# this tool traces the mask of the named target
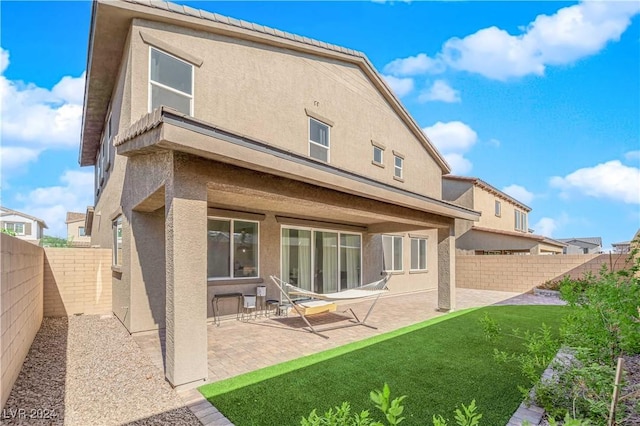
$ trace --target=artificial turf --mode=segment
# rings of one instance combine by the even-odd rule
[[[462,403],[468,404],[474,398],[483,416],[481,425],[504,425],[519,405],[522,397],[516,386],[527,384],[516,364],[497,364],[493,358],[493,349],[497,348],[511,352],[521,352],[523,348],[521,339],[504,338],[496,344],[486,341],[479,320],[486,312],[506,329],[535,330],[544,322],[556,332],[567,308],[559,306],[492,306],[443,317],[383,335],[223,381],[204,386],[199,389],[210,402],[237,426],[277,426],[296,425],[316,407],[320,413],[349,400],[355,413],[367,408],[374,416],[380,417],[369,400],[369,392],[388,383],[394,396],[406,395],[403,425],[428,425],[435,413],[452,420],[454,409]],[[319,338],[310,334],[308,338]]]

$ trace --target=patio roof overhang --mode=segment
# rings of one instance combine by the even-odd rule
[[[131,157],[166,150],[185,153],[231,165],[235,171],[242,169],[246,171],[244,179],[249,181],[258,172],[264,174],[258,185],[239,187],[237,182],[243,180],[235,178],[228,182],[224,182],[224,173],[218,173],[217,182],[208,184],[208,189],[216,192],[216,202],[229,206],[245,205],[262,206],[265,210],[305,217],[315,209],[328,207],[316,195],[309,197],[312,189],[317,188],[352,196],[412,211],[420,216],[406,222],[416,228],[425,226],[445,228],[450,226],[453,219],[478,220],[480,213],[454,204],[408,191],[355,174],[276,147],[265,142],[255,140],[239,135],[169,109],[162,107],[144,117],[116,138],[117,154]],[[329,214],[334,215],[337,220],[362,224],[374,228],[382,226],[385,232],[389,232],[387,224],[395,222],[394,215],[375,215],[367,203],[359,203],[360,209],[351,208],[348,212],[340,205],[348,205],[343,200],[332,205]],[[308,185],[294,189],[299,195],[285,196],[282,191],[283,180],[269,180],[269,176]]]

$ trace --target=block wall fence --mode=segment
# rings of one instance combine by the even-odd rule
[[[110,314],[112,310],[112,297],[111,293],[112,283],[111,258],[112,254],[111,249],[88,248],[45,248],[44,275],[44,317],[57,317],[78,314]]]
[[[458,253],[456,257],[456,279],[457,287],[462,288],[522,292],[527,292],[546,281],[559,279],[568,274],[571,278],[581,278],[587,271],[597,275],[603,264],[614,270],[619,270],[629,266],[626,262],[628,255],[611,254],[591,255],[495,255],[466,255]]]
[[[0,397],[0,407],[4,407],[13,385],[17,378],[25,358],[36,335],[41,325],[43,316],[43,276],[44,252],[42,248],[32,243],[4,234],[0,233],[1,270],[0,287]]]
[[[0,242],[2,262],[0,304],[0,380],[0,407],[4,407],[44,316],[63,317],[78,314],[108,314],[112,312],[111,303],[111,249],[75,248],[44,248],[5,234],[0,233]]]

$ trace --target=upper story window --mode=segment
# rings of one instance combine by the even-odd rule
[[[403,271],[403,236],[382,235],[382,239],[383,251],[384,271],[389,272],[396,272]]]
[[[384,151],[380,148],[376,146],[373,146],[373,162],[378,164],[381,165],[383,164],[383,153]]]
[[[25,235],[25,227],[24,223],[6,222],[2,224],[5,230],[14,232],[17,235]]]
[[[501,202],[497,200],[495,202],[495,216],[500,217],[501,215]]]
[[[527,219],[527,214],[518,210],[514,211],[515,216],[514,221],[515,219],[515,229],[523,232],[527,232],[528,228]]]
[[[149,97],[149,109],[150,111],[162,105],[168,106],[188,115],[192,115],[193,105],[193,65],[154,48],[150,46]]]
[[[396,154],[395,156],[394,154],[394,177],[401,180],[404,178],[403,171],[404,158]]]
[[[311,157],[324,162],[329,162],[330,136],[330,127],[327,125],[313,118],[309,117],[309,155]]]
[[[79,237],[83,237],[86,236],[85,231],[85,227],[79,227],[78,230],[78,235]]]

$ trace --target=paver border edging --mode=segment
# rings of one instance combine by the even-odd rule
[[[505,426],[522,426],[523,422],[527,421],[533,426],[539,426],[545,413],[545,410],[534,403],[535,399],[535,392],[533,387],[530,392],[528,400],[522,402],[509,421]],[[556,372],[553,367],[558,363],[565,366],[571,363],[574,357],[568,348],[561,348],[541,376],[541,381],[548,381],[553,379]]]

